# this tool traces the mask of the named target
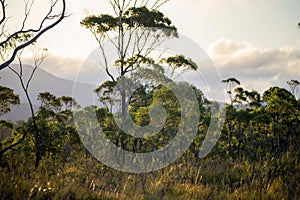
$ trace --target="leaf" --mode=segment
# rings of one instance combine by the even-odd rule
[[[82,20],[80,24],[88,29],[94,29],[98,32],[96,33],[103,33],[116,29],[118,26],[118,18],[116,18],[106,14],[101,14],[103,15],[95,16],[96,15],[89,16]]]
[[[0,120],[0,126],[5,127],[12,129],[13,129],[13,124],[11,122],[4,120]]]
[[[196,63],[194,63],[190,58],[186,59],[184,55],[175,55],[177,56],[173,56],[166,58],[161,59],[161,62],[164,63],[165,63],[175,68],[185,67],[191,70],[197,70],[198,67]]]
[[[0,115],[1,115],[10,111],[10,106],[13,105],[19,105],[20,103],[19,95],[15,94],[13,90],[9,88],[5,87],[4,87],[0,85]]]
[[[128,9],[124,14],[124,19],[123,19],[127,24],[130,27],[138,27],[155,28],[159,28],[168,36],[173,36],[178,37],[177,29],[175,26],[171,25],[172,23],[170,19],[166,17],[160,12],[156,10],[149,10],[144,6],[142,7],[136,7],[138,8],[133,7]],[[152,30],[155,31],[155,29]]]

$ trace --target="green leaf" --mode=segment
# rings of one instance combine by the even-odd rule
[[[187,58],[186,59],[184,55],[175,55],[177,56],[173,56],[166,58],[161,59],[161,62],[170,65],[172,67],[176,68],[185,67],[191,70],[197,70],[198,67],[196,63],[191,60],[193,59]]]
[[[97,31],[97,33],[103,33],[116,29],[118,26],[118,19],[106,14],[103,14],[98,16],[92,15],[94,16],[89,16],[82,20],[80,24],[88,29],[93,29]]]
[[[0,120],[0,126],[5,127],[12,129],[13,129],[13,124],[11,122],[4,120]]]

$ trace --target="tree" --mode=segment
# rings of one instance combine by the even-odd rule
[[[11,106],[14,105],[19,105],[20,103],[19,95],[15,94],[12,89],[5,87],[0,85],[0,117],[4,114],[10,112]],[[5,132],[6,130],[10,130],[9,131],[13,129],[13,124],[10,122],[6,120],[2,119],[0,119],[0,129],[1,133],[2,131]],[[0,143],[0,150],[2,149],[2,145]],[[1,153],[0,156],[1,158]]]
[[[57,158],[61,156],[65,160],[70,151],[71,146],[79,143],[79,138],[75,129],[73,125],[73,113],[72,108],[78,107],[77,102],[71,97],[67,96],[57,97],[49,92],[43,92],[38,95],[38,100],[40,101],[40,105],[39,109],[36,113],[36,123],[38,127],[38,135],[33,131],[34,140],[34,144],[36,152],[36,167],[41,160],[43,156],[53,156]]]
[[[155,50],[165,41],[178,36],[177,29],[172,23],[170,19],[165,16],[157,9],[167,0],[141,1],[125,0],[123,1],[109,1],[114,11],[114,15],[105,14],[88,16],[81,21],[81,25],[90,30],[98,43],[102,56],[103,66],[110,80],[104,83],[95,90],[102,102],[111,106],[117,100],[120,104],[118,114],[124,123],[126,120],[128,107],[139,102],[137,99],[143,99],[146,95],[151,95],[160,84],[164,84],[170,80],[170,76],[176,75],[175,71],[183,72],[187,70],[196,70],[197,66],[191,59],[187,58],[183,55],[167,55],[160,51],[158,55],[154,54]],[[111,67],[107,55],[112,53],[110,49],[105,48],[108,42],[112,45],[117,54],[117,59],[115,59]],[[138,123],[145,124],[145,112],[149,109],[144,107],[135,110],[138,115],[143,116]],[[124,133],[119,129],[119,137],[115,142],[117,146],[125,147]],[[165,67],[171,68],[171,74],[166,74]],[[138,88],[142,89],[139,94],[133,92]],[[116,93],[119,99],[112,99]],[[111,72],[117,71],[116,75]],[[117,91],[111,88],[116,87]],[[112,106],[108,109],[112,111]]]
[[[293,95],[295,95],[295,92],[296,88],[300,85],[299,81],[295,80],[289,80],[291,81],[287,81],[287,85],[288,84]]]
[[[61,22],[66,16],[66,5],[65,0],[61,0],[61,11],[58,13],[54,12],[59,5],[60,0],[53,0],[49,6],[49,10],[41,20],[39,26],[35,28],[27,28],[28,20],[35,0],[25,0],[25,6],[24,15],[23,19],[21,23],[21,27],[17,31],[10,32],[9,20],[10,18],[9,13],[7,13],[7,9],[8,3],[6,3],[6,0],[0,0],[0,4],[2,11],[0,22],[0,44],[1,54],[3,62],[0,65],[0,70],[1,70],[8,66],[13,62],[17,55],[19,51],[34,43],[41,36],[48,31],[53,28]],[[3,51],[5,51],[6,57],[3,56]]]
[[[263,99],[266,103],[265,111],[272,117],[272,122],[273,136],[276,140],[274,144],[274,149],[277,153],[281,153],[287,151],[291,143],[293,143],[292,138],[295,138],[296,131],[295,126],[298,126],[299,122],[299,105],[293,94],[285,89],[277,87],[272,87],[263,93]]]
[[[116,91],[114,91],[115,83],[112,81],[107,81],[105,82],[94,90],[94,91],[97,95],[99,97],[98,101],[102,103],[107,107],[108,107],[110,112],[112,112],[115,101],[118,101],[116,93]]]
[[[20,103],[19,95],[15,94],[12,89],[5,87],[0,85],[0,116],[10,111],[12,105],[19,105]],[[12,147],[8,147],[4,146],[3,145],[1,140],[0,147],[0,160],[1,162],[2,155],[8,150],[20,143],[21,142],[17,142],[12,145]],[[10,122],[6,120],[1,120],[0,118],[0,126],[3,127],[8,127],[9,129],[13,129],[13,124]]]
[[[27,124],[31,127],[36,142],[34,144],[39,144],[39,138],[38,140],[40,133],[39,128],[36,121],[35,111],[34,110],[32,101],[29,93],[29,89],[30,83],[32,80],[38,67],[42,64],[46,56],[46,49],[39,50],[35,49],[33,53],[33,57],[34,65],[32,70],[27,80],[28,81],[25,81],[25,77],[23,75],[23,67],[22,56],[24,48],[17,53],[18,64],[18,68],[20,69],[15,69],[15,67],[8,66],[11,71],[18,77],[22,89],[25,94],[29,108],[31,116],[31,124]],[[40,150],[38,146],[38,145],[36,145],[35,154],[36,152],[36,165],[37,167],[41,159]],[[21,137],[19,141],[23,141],[23,137]],[[28,133],[24,133],[24,139],[27,134]]]
[[[10,106],[12,105],[16,105],[20,104],[19,95],[15,94],[12,89],[5,87],[0,85],[0,116],[10,111]]]
[[[261,105],[261,96],[258,92],[253,90],[254,91],[245,91],[245,93],[247,100],[246,99],[247,103],[248,104],[250,105],[248,106],[255,107],[260,107]]]
[[[243,102],[246,102],[247,98],[245,94],[245,90],[241,87],[238,87],[234,89],[235,95],[233,101],[234,103],[243,104]]]
[[[153,67],[153,71],[160,64],[165,63],[175,67],[191,67],[195,69],[196,65],[192,64],[191,60],[186,58],[182,55],[178,55],[171,58],[160,59],[156,60],[151,57],[151,53],[163,42],[168,39],[178,36],[176,27],[172,25],[171,20],[166,17],[162,13],[157,10],[166,1],[160,0],[156,0],[149,10],[147,7],[150,1],[143,1],[138,6],[138,1],[110,1],[116,16],[105,14],[97,16],[93,15],[87,17],[81,21],[81,25],[90,30],[99,44],[104,62],[104,67],[107,74],[115,84],[120,78],[138,71],[145,65]],[[105,41],[109,41],[114,46],[118,56],[113,65],[118,69],[118,75],[114,76],[107,60],[107,51],[105,48]],[[121,93],[122,109],[121,113],[124,114],[126,109],[125,91],[119,88]],[[117,36],[115,41],[113,38],[115,34]]]
[[[231,106],[234,102],[234,100],[232,96],[232,92],[233,88],[237,85],[240,85],[240,80],[239,82],[236,78],[232,77],[232,78],[225,79],[221,81],[221,82],[225,84],[227,89],[227,92],[229,95],[231,103]]]
[[[18,62],[19,66],[8,66],[11,71],[18,77],[22,89],[25,94],[31,115],[28,122],[24,126],[24,130],[20,129],[16,130],[16,139],[12,142],[7,144],[6,148],[1,150],[1,154],[3,154],[7,151],[15,147],[23,141],[27,141],[33,138],[33,142],[31,142],[34,149],[35,155],[35,167],[38,166],[43,156],[45,156],[48,151],[49,153],[49,146],[46,144],[51,144],[57,137],[61,137],[64,133],[66,129],[69,131],[73,128],[65,128],[70,124],[72,124],[71,120],[69,119],[72,114],[71,110],[72,106],[76,106],[77,104],[73,98],[64,96],[60,98],[58,98],[51,94],[47,92],[39,94],[38,98],[41,102],[40,108],[36,113],[34,110],[33,105],[29,90],[30,88],[30,84],[34,76],[37,69],[43,62],[46,57],[46,49],[34,49],[33,56],[33,61],[34,65],[32,70],[28,77],[24,77],[23,72],[23,63],[22,58],[23,48],[17,55]],[[61,110],[64,105],[65,110]],[[28,143],[23,146],[28,146]]]

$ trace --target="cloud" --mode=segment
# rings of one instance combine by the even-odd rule
[[[185,79],[201,89],[209,99],[224,101],[224,86],[220,81],[230,77],[234,77],[241,81],[243,87],[248,90],[256,90],[261,93],[273,86],[283,87],[288,89],[287,81],[293,79],[300,80],[300,51],[296,49],[288,47],[261,49],[248,42],[238,42],[227,39],[220,39],[212,44],[209,49],[209,56],[196,45],[193,46],[194,43],[188,40],[183,40],[185,43],[178,43],[177,46],[170,46],[175,52],[180,53],[192,58],[199,66],[197,73],[191,72],[184,75]],[[80,82],[96,84],[108,79],[103,67],[99,66],[99,55],[94,53],[85,60],[80,58],[66,57],[50,54],[47,57],[41,67],[47,71],[59,77]],[[176,51],[176,47],[187,51]],[[25,64],[30,64],[30,60],[28,57]],[[113,55],[109,55],[112,57],[108,60],[112,60]],[[211,57],[214,63],[208,58]]]
[[[226,39],[220,39],[211,45],[208,52],[222,73],[223,77],[235,77],[240,80],[247,89],[255,89],[261,92],[274,85],[287,88],[286,80],[296,79],[300,80],[300,51],[293,48],[287,47],[268,49],[260,49],[247,42],[237,42]]]

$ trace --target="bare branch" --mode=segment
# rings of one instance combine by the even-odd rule
[[[2,10],[2,17],[0,21],[0,24],[4,23],[4,22],[6,19],[6,9],[5,0],[0,0],[0,2]]]
[[[33,5],[34,1],[30,1],[32,2],[29,4],[29,0],[24,0],[25,6],[25,16],[23,21],[22,26],[20,30],[23,30],[25,27],[25,25],[31,11],[31,9]]]
[[[99,46],[101,50],[103,58],[104,58],[105,64],[105,68],[107,75],[111,78],[113,82],[117,82],[116,81],[112,74],[110,73],[108,63],[105,52],[104,48],[102,43],[99,43]]]
[[[12,71],[14,73],[19,77],[20,83],[25,94],[30,108],[31,116],[31,117],[26,126],[26,129],[23,134],[21,138],[16,142],[0,150],[0,157],[7,151],[12,149],[16,146],[20,144],[26,137],[30,131],[35,131],[35,134],[38,134],[38,127],[36,121],[36,119],[40,113],[38,113],[35,117],[33,106],[28,90],[29,84],[31,81],[36,70],[40,65],[43,61],[46,56],[43,52],[39,56],[39,54],[33,54],[35,66],[28,80],[27,81],[26,86],[23,77],[23,71],[22,54],[24,49],[21,49],[19,54],[17,56],[19,63],[19,65],[20,71],[18,72],[10,66],[8,66]]]
[[[170,0],[157,0],[153,6],[152,5],[151,9],[157,9],[169,1]]]
[[[41,54],[34,52],[33,55],[34,64],[34,68],[32,72],[33,73],[31,73],[26,85],[26,90],[28,90],[29,85],[37,69],[43,62],[47,55],[44,53],[46,50],[47,49],[43,49]]]
[[[66,5],[65,0],[62,0],[62,10],[60,14],[58,15],[51,15],[56,4],[57,4],[58,0],[57,0],[53,2],[52,3],[49,11],[40,24],[40,25],[41,26],[36,29],[21,30],[16,32],[8,37],[6,40],[0,43],[0,47],[7,43],[12,39],[20,34],[29,33],[37,33],[32,38],[22,44],[18,46],[14,49],[12,54],[9,59],[0,65],[0,70],[1,70],[6,67],[13,62],[16,57],[18,52],[28,46],[35,42],[38,38],[46,32],[54,27],[62,21],[66,16],[65,17]],[[44,28],[43,29],[44,24],[47,20],[51,20],[57,17],[59,17],[56,21],[49,25]]]
[[[57,1],[52,4],[51,5],[50,9],[46,16],[45,16],[41,22],[39,27],[37,29],[33,29],[23,30],[28,16],[29,15],[28,11],[25,11],[25,17],[23,21],[23,24],[20,30],[21,31],[17,31],[9,36],[3,41],[0,44],[0,46],[2,46],[7,43],[12,39],[17,36],[21,34],[32,33],[39,32],[42,28],[46,20],[55,18],[49,14],[51,14],[53,10],[53,6],[55,6]],[[62,15],[58,15],[56,16],[60,16]],[[26,8],[24,9],[27,9],[27,5]]]

